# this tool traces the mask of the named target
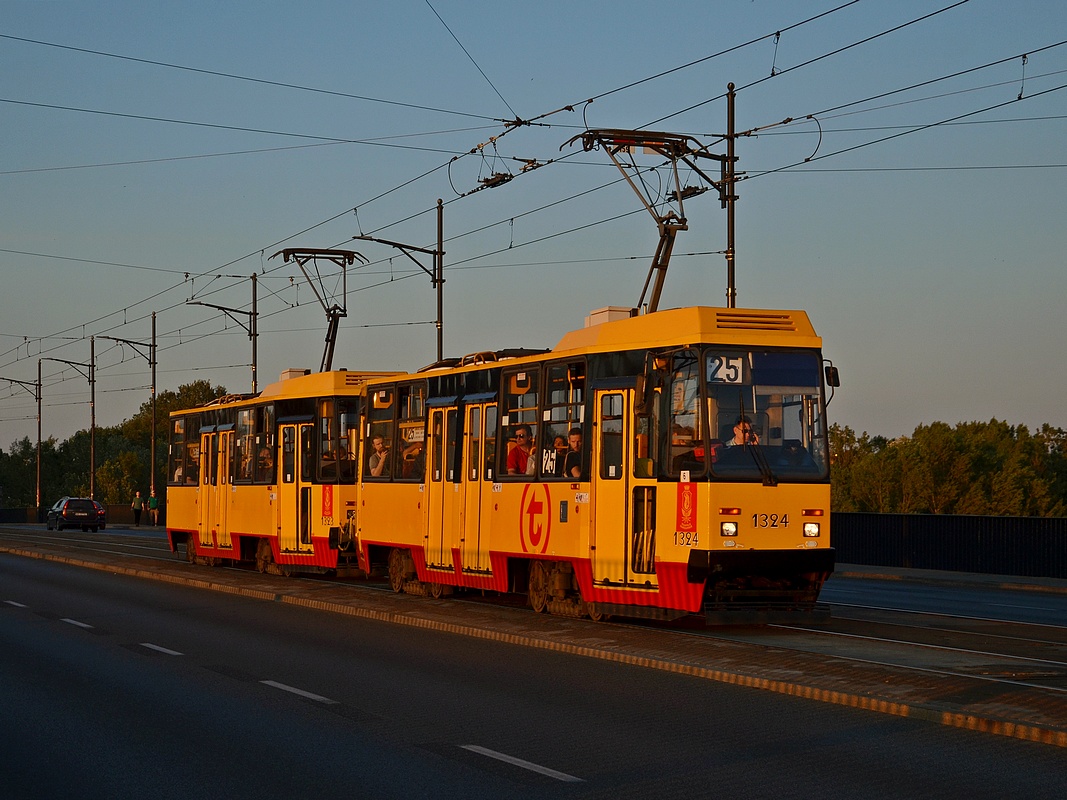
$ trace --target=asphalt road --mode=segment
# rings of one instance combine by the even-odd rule
[[[356,618],[0,554],[0,759],[0,796],[16,798],[87,797],[405,797],[806,797],[835,798],[1064,796],[1067,791],[1067,760],[1062,749],[573,655]]]

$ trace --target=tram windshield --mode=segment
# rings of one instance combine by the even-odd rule
[[[703,355],[703,376],[706,393],[710,459],[708,465],[713,476],[726,479],[817,480],[827,476],[827,436],[821,390],[819,354],[811,351],[747,350],[708,348]]]

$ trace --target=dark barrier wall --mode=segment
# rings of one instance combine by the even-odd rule
[[[29,508],[16,508],[14,509],[0,509],[0,523],[31,523],[35,521],[35,509]]]
[[[1067,578],[1067,518],[986,517],[982,516],[835,513],[831,517],[831,536],[839,563],[1039,577]]]

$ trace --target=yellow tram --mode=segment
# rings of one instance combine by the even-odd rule
[[[172,415],[167,527],[173,549],[183,544],[191,558],[245,561],[273,571],[330,570],[348,566],[388,575],[393,590],[438,595],[465,588],[525,594],[534,610],[598,619],[608,615],[670,619],[703,611],[711,621],[780,619],[814,612],[820,588],[835,566],[829,531],[829,462],[824,387],[836,384],[836,371],[824,365],[820,341],[804,312],[691,307],[631,316],[628,310],[603,309],[548,351],[490,351],[431,366],[413,374],[330,372],[284,379],[255,397],[228,398]]]

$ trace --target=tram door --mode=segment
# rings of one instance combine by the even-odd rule
[[[313,549],[311,538],[311,488],[313,428],[312,424],[288,424],[281,426],[281,455],[277,528],[280,551],[284,553],[311,553]]]
[[[483,550],[483,541],[488,543],[488,522],[492,499],[491,486],[493,457],[495,445],[496,405],[474,405],[466,408],[466,421],[465,430],[466,452],[464,459],[464,518],[462,536],[462,564],[464,569],[486,571],[490,568],[487,550]]]
[[[219,457],[218,434],[213,427],[201,431],[200,437],[198,507],[198,545],[213,547],[212,534],[216,521],[216,507],[218,503],[218,463]]]
[[[231,540],[228,524],[228,511],[231,500],[230,474],[229,467],[232,457],[234,430],[226,430],[216,434],[218,442],[218,452],[216,460],[216,467],[217,477],[214,489],[215,498],[213,504],[214,508],[213,519],[216,546],[229,549],[231,545]]]
[[[654,572],[656,482],[647,464],[647,432],[633,430],[633,390],[606,390],[595,392],[595,418],[592,471],[591,502],[593,506],[591,543],[594,583],[635,584],[652,588],[658,584]]]
[[[429,480],[426,484],[428,518],[426,540],[426,559],[427,567],[453,569],[452,540],[462,528],[464,495],[462,491],[462,447],[457,454],[457,440],[460,429],[458,408],[436,409],[431,410],[429,458],[430,470]]]

